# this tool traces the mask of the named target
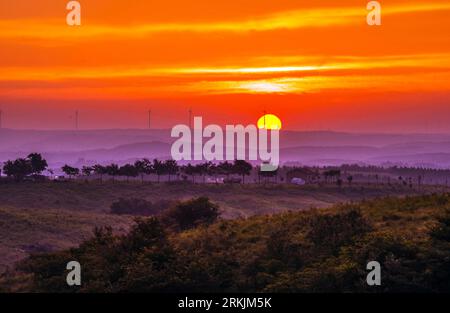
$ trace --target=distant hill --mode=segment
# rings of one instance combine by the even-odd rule
[[[371,164],[376,165],[389,164],[410,166],[449,167],[448,154],[450,154],[450,134],[361,134],[326,131],[311,131],[307,132],[291,131],[282,131],[280,137],[280,157],[282,162],[298,162],[305,165],[338,165],[347,163]],[[111,162],[123,163],[140,158],[170,158],[170,146],[175,139],[170,137],[170,129],[148,130],[126,129],[63,131],[22,130],[0,129],[0,162],[25,155],[31,152],[41,152],[48,159],[50,166],[57,167],[63,163],[78,164],[102,163]]]

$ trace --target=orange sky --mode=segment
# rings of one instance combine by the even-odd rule
[[[366,1],[240,0],[176,0],[154,1],[82,0],[82,27],[66,26],[66,0],[0,0],[0,108],[3,112],[3,126],[14,128],[69,128],[73,126],[73,111],[79,110],[81,128],[129,127],[140,128],[147,126],[147,109],[152,108],[153,127],[171,127],[177,123],[187,123],[188,107],[211,123],[255,123],[264,110],[278,115],[282,120],[285,129],[311,130],[328,129],[351,131],[450,132],[450,2],[438,0],[396,0],[382,1],[382,26],[366,25]]]

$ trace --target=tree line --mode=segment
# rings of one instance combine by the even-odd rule
[[[96,175],[100,176],[100,180],[105,175],[111,176],[113,180],[118,176],[127,177],[127,181],[131,178],[135,178],[140,176],[143,182],[145,175],[156,175],[159,183],[162,176],[167,177],[170,183],[172,177],[182,175],[185,180],[189,175],[194,183],[197,177],[202,177],[204,182],[207,176],[214,176],[225,175],[228,179],[230,175],[238,175],[242,177],[242,182],[246,181],[244,177],[250,175],[253,169],[253,165],[243,160],[236,160],[232,163],[227,161],[217,164],[210,162],[206,162],[194,165],[190,164],[184,165],[179,165],[175,160],[166,160],[164,161],[156,159],[152,161],[145,159],[135,161],[133,164],[125,164],[121,166],[114,163],[107,165],[102,165],[98,164],[91,166],[84,166],[80,169],[66,165],[62,167],[63,172],[70,177],[82,175],[87,176]]]
[[[164,161],[156,159],[152,160],[145,159],[137,160],[132,164],[125,164],[121,166],[114,163],[107,165],[97,164],[80,168],[65,164],[61,169],[70,178],[78,177],[81,175],[88,177],[94,175],[98,175],[102,181],[104,176],[112,177],[113,181],[117,176],[126,177],[127,181],[131,178],[135,178],[140,176],[143,182],[145,175],[156,175],[159,183],[162,176],[166,176],[170,182],[172,177],[181,175],[186,180],[189,176],[195,182],[196,177],[202,177],[204,182],[207,176],[226,176],[228,180],[231,175],[238,175],[242,177],[242,182],[245,183],[245,176],[249,176],[253,169],[253,165],[244,160],[236,160],[232,162],[227,161],[219,163],[206,162],[198,164],[179,165],[175,160],[166,160]],[[53,171],[49,170],[47,161],[39,153],[33,153],[24,158],[19,158],[15,160],[9,160],[4,163],[3,172],[9,177],[21,182],[27,177],[36,177],[47,171],[53,175]]]

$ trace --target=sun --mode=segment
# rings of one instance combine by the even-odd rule
[[[276,115],[272,114],[266,114],[259,118],[259,119],[257,123],[258,128],[260,129],[275,130],[279,130],[283,127],[281,121]]]

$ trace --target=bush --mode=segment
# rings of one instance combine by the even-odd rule
[[[311,229],[307,236],[316,246],[320,246],[325,248],[329,248],[335,251],[344,245],[351,243],[356,236],[361,236],[371,230],[371,226],[363,216],[358,208],[350,208],[345,211],[337,214],[326,214],[316,215],[312,217],[310,223]]]
[[[180,202],[171,208],[165,211],[162,215],[162,222],[168,227],[177,231],[181,231],[194,228],[200,225],[206,225],[214,223],[219,216],[218,206],[209,201],[209,199],[205,197],[201,197],[184,202]]]
[[[436,240],[438,240],[446,242],[450,242],[450,210],[447,210],[445,215],[440,217],[438,217],[438,225],[431,229],[430,234],[430,236]]]

